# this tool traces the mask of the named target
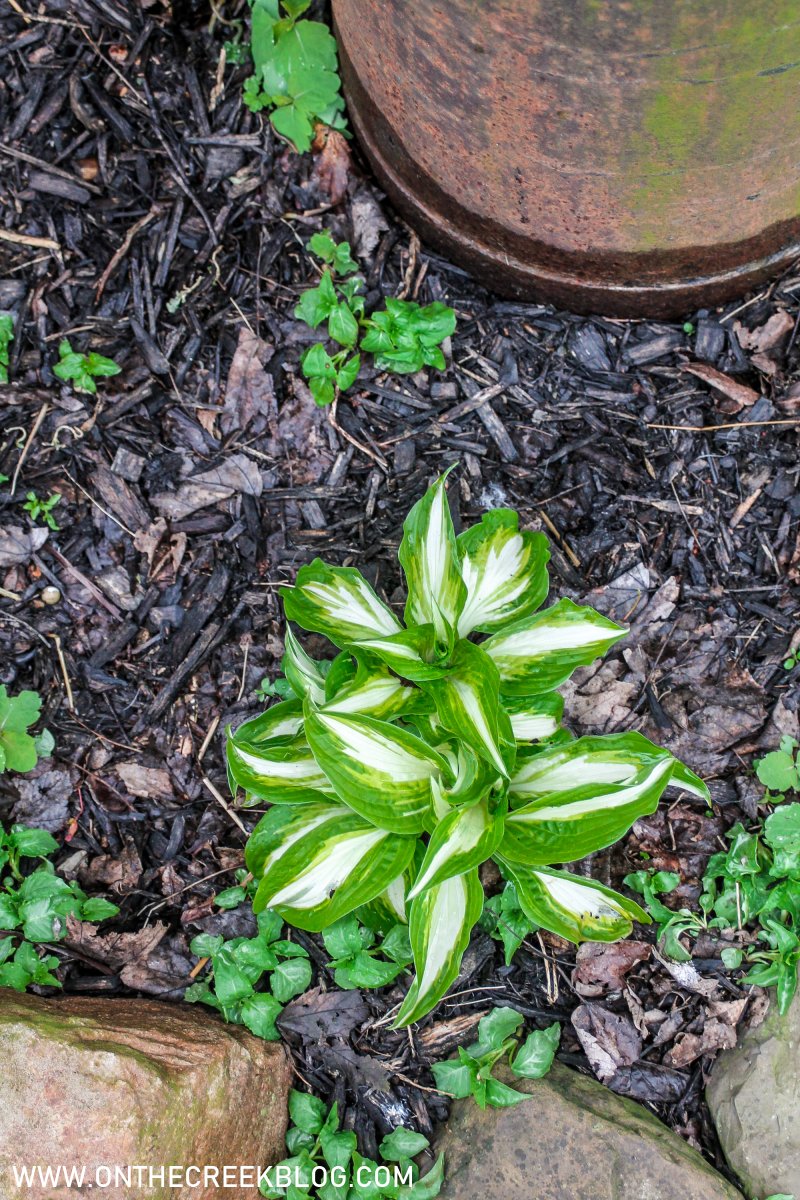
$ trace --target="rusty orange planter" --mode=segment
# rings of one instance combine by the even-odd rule
[[[430,241],[500,293],[624,316],[670,316],[739,295],[800,255],[800,0],[332,0],[350,118],[381,182],[397,207]]]

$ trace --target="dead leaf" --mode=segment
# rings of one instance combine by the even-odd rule
[[[11,525],[0,530],[0,567],[7,567],[27,564],[34,553],[40,549],[48,538],[49,530],[42,528],[34,528],[27,530],[15,525]]]
[[[148,799],[175,799],[169,772],[162,768],[147,767],[136,761],[116,764],[114,769],[130,794]]]
[[[92,859],[82,876],[81,882],[88,887],[100,886],[108,888],[118,895],[124,895],[134,890],[137,886],[143,870],[141,861],[135,846],[132,842],[127,842],[118,856],[102,855]]]
[[[760,355],[765,354],[780,347],[794,328],[795,320],[784,310],[778,310],[763,324],[754,329],[749,329],[737,320],[732,324],[740,345],[744,350],[753,351]]]
[[[726,402],[719,405],[720,411],[731,414],[741,411],[743,408],[752,406],[760,397],[756,391],[744,384],[738,382],[707,364],[701,363],[692,363],[683,365],[683,370],[706,382],[711,387],[726,397]]]
[[[716,993],[717,985],[715,979],[704,979],[691,962],[683,962],[679,963],[665,958],[655,949],[653,954],[678,984],[685,989],[710,999]]]
[[[642,1040],[630,1018],[612,1013],[602,1005],[594,1003],[581,1004],[573,1011],[571,1021],[594,1072],[602,1082],[607,1083],[616,1075],[619,1069],[637,1063],[642,1049]]]
[[[263,489],[263,482],[260,471],[253,460],[243,453],[230,455],[217,467],[192,477],[181,485],[175,493],[161,493],[151,498],[153,503],[170,520],[181,520],[198,510],[227,499],[237,493],[259,497]]]
[[[269,450],[278,459],[291,461],[292,479],[296,485],[302,486],[319,482],[327,475],[333,463],[333,455],[328,434],[329,427],[327,413],[315,403],[309,389],[301,379],[295,379],[292,396],[282,403],[277,426],[277,437],[267,445]]]
[[[97,925],[68,916],[66,920],[67,932],[65,943],[68,947],[117,971],[126,964],[145,959],[159,943],[167,932],[168,926],[157,921],[134,932],[115,932],[99,935]]]
[[[333,1038],[347,1039],[353,1030],[369,1018],[369,1009],[358,991],[326,992],[318,987],[310,990],[288,1004],[277,1019],[282,1032],[299,1036],[303,1042],[318,1043]]]
[[[649,959],[652,949],[651,944],[630,940],[625,940],[611,944],[586,942],[579,946],[576,957],[576,965],[572,974],[572,984],[578,994],[587,998],[601,997],[611,992],[619,992],[623,989],[626,974],[635,964]]]
[[[312,179],[317,185],[320,193],[328,197],[332,205],[338,204],[345,197],[353,171],[353,163],[348,143],[342,132],[326,127],[318,127],[314,145],[315,150],[320,149],[321,142],[321,152],[315,159]]]
[[[733,1049],[737,1041],[736,1028],[723,1021],[705,1018],[701,1033],[683,1033],[678,1035],[673,1046],[666,1054],[664,1060],[667,1065],[679,1068],[686,1067],[704,1054],[713,1054],[722,1049]]]
[[[359,189],[352,198],[351,207],[355,255],[370,262],[376,250],[383,232],[387,231],[389,227],[378,203],[370,189],[365,187]]]
[[[66,771],[55,769],[33,776],[20,777],[15,780],[15,787],[19,798],[12,809],[14,822],[56,833],[63,829],[69,818],[69,804],[73,787],[70,775]]]
[[[221,431],[226,436],[236,430],[247,430],[255,437],[269,428],[274,434],[277,424],[277,406],[272,377],[263,369],[273,354],[273,349],[246,327],[241,326],[238,343],[231,362],[226,387],[224,405],[219,418]]]

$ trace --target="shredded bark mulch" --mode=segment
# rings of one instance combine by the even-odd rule
[[[433,477],[457,460],[450,500],[460,523],[473,523],[487,506],[510,506],[551,537],[553,593],[586,601],[631,624],[631,636],[603,663],[579,673],[566,690],[568,722],[579,733],[641,728],[710,780],[715,811],[684,797],[637,824],[627,841],[578,868],[616,885],[643,862],[682,874],[672,907],[695,902],[705,862],[734,820],[755,816],[759,796],[748,755],[797,730],[798,671],[783,670],[787,647],[798,643],[800,551],[797,434],[800,418],[800,269],[724,311],[687,314],[686,325],[583,317],[497,299],[422,245],[384,202],[357,150],[335,139],[309,156],[291,152],[240,101],[245,67],[225,68],[221,48],[247,10],[234,4],[224,19],[205,5],[47,0],[33,16],[5,7],[0,25],[0,307],[16,314],[9,384],[0,394],[0,571],[0,683],[40,690],[57,750],[32,776],[0,779],[0,820],[47,826],[63,839],[59,868],[122,905],[102,936],[76,936],[58,948],[65,992],[181,998],[194,963],[187,944],[198,931],[246,933],[251,917],[215,910],[214,894],[232,883],[253,814],[231,812],[224,767],[224,729],[259,708],[254,689],[279,671],[283,626],[277,591],[312,556],[359,566],[391,602],[401,584],[395,555],[405,514]],[[708,1066],[747,1008],[747,994],[723,968],[713,937],[696,946],[692,972],[675,977],[644,929],[632,945],[579,955],[555,937],[532,935],[506,968],[498,942],[476,932],[455,991],[410,1034],[389,1029],[401,990],[336,993],[319,939],[305,936],[320,988],[291,1004],[281,1022],[303,1080],[341,1103],[367,1154],[398,1120],[427,1132],[447,1111],[427,1063],[453,1054],[491,1004],[511,1003],[536,1025],[563,1022],[562,1060],[595,1073],[600,1045],[609,1086],[645,1102],[722,1166],[702,1097]],[[298,368],[301,352],[316,335],[292,316],[298,296],[316,277],[305,243],[321,227],[351,242],[365,270],[368,310],[388,295],[451,303],[459,315],[447,372],[399,379],[364,369],[356,386],[329,411],[315,408]],[[62,338],[115,359],[122,374],[100,382],[97,397],[77,394],[52,375]],[[21,507],[27,492],[59,493],[57,532],[32,523]]]

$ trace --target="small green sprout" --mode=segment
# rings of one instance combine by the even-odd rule
[[[8,369],[10,358],[9,350],[10,342],[14,340],[14,321],[12,313],[0,311],[0,384],[8,384]]]
[[[58,531],[60,527],[52,511],[60,501],[62,497],[57,493],[51,493],[46,500],[38,497],[35,492],[29,490],[26,494],[26,500],[22,509],[28,513],[33,521],[41,521],[54,531]]]
[[[70,342],[64,338],[59,345],[59,361],[53,368],[53,373],[64,382],[72,381],[76,391],[94,394],[98,391],[94,378],[116,376],[122,369],[111,359],[94,352],[86,354],[72,350]]]
[[[36,691],[24,691],[10,698],[4,685],[0,685],[0,775],[7,770],[23,773],[33,770],[40,758],[46,758],[51,755],[55,744],[52,735],[46,729],[37,735],[32,735],[27,731],[40,719],[41,699]]]

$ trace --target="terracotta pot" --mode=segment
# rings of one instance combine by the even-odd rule
[[[506,295],[550,300],[567,307],[623,315],[672,315],[739,295],[800,255],[800,0],[332,0],[351,120],[382,184],[397,207],[425,237],[497,291]]]

